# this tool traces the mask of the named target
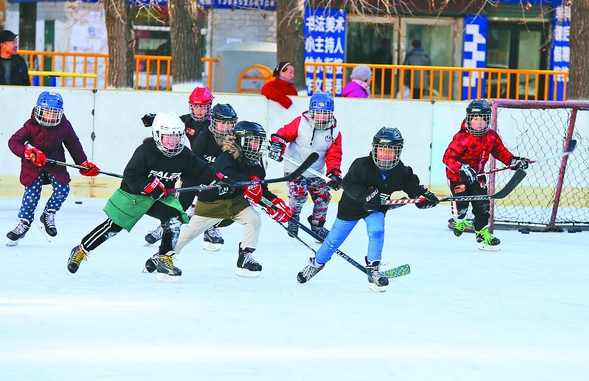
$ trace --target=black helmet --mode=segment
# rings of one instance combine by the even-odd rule
[[[472,135],[477,136],[482,136],[488,131],[491,120],[491,115],[492,109],[490,105],[486,100],[482,99],[483,100],[474,100],[470,102],[466,109],[466,125],[467,129]],[[472,120],[477,117],[482,118],[486,125],[482,127],[473,128],[471,124]]]
[[[213,107],[212,112],[212,122],[209,128],[212,133],[215,137],[219,143],[228,135],[232,134],[238,119],[235,111],[230,104],[218,104]],[[225,126],[218,126],[217,123],[230,123],[230,128],[226,128]]]
[[[373,147],[372,154],[373,160],[376,166],[382,170],[387,171],[392,169],[398,164],[403,146],[404,140],[400,132],[397,128],[383,127],[374,135],[372,146]],[[389,152],[389,157],[378,157],[378,149],[382,147],[393,148],[393,152]]]
[[[262,157],[265,147],[266,132],[262,126],[256,122],[244,121],[240,121],[235,127],[234,134],[237,138],[243,151],[244,156],[248,159],[254,161],[258,160]]]

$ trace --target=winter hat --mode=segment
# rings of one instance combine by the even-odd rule
[[[350,77],[352,79],[360,80],[366,82],[372,75],[371,69],[367,66],[363,65],[361,65],[354,68]]]

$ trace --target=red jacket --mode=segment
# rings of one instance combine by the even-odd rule
[[[290,83],[283,80],[279,78],[277,78],[268,82],[262,87],[261,94],[265,96],[269,99],[277,102],[287,109],[291,106],[293,102],[287,95],[298,95],[296,88]]]
[[[447,148],[443,156],[443,162],[446,166],[446,176],[451,181],[464,181],[459,174],[459,169],[462,164],[468,164],[478,173],[484,172],[485,166],[491,155],[496,159],[508,166],[514,157],[514,156],[504,145],[500,137],[495,131],[490,129],[483,136],[475,136],[467,131],[465,121],[463,121],[459,132],[454,135],[453,139]]]
[[[14,133],[8,142],[9,149],[17,156],[21,158],[21,167],[20,180],[21,184],[27,187],[31,186],[34,180],[44,171],[52,175],[62,184],[68,184],[71,180],[65,166],[47,163],[44,167],[38,167],[30,161],[24,158],[25,144],[28,143],[44,152],[47,158],[64,162],[65,158],[64,146],[65,146],[76,164],[80,165],[86,161],[87,157],[77,136],[70,123],[64,115],[57,126],[47,128],[39,124],[34,118],[34,109],[31,118],[25,122],[24,126]]]

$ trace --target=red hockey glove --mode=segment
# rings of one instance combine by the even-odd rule
[[[332,169],[327,173],[327,177],[331,179],[327,184],[329,187],[336,191],[340,189],[343,183],[343,181],[341,177],[341,172],[337,169]]]
[[[155,200],[157,200],[168,195],[168,193],[165,186],[157,176],[150,174],[148,177],[147,181],[143,184],[142,189],[142,193],[149,195]]]
[[[99,173],[100,169],[93,163],[87,160],[85,162],[80,165],[87,168],[85,169],[80,169],[79,171],[81,175],[90,177],[97,176]]]
[[[270,145],[268,152],[268,156],[272,159],[280,162],[284,159],[282,157],[286,149],[287,141],[283,138],[275,134],[271,134]]]
[[[270,216],[270,217],[279,222],[284,223],[289,221],[292,216],[292,212],[289,206],[287,206],[283,200],[277,197],[270,200],[275,207],[265,206],[266,210]]]
[[[45,165],[47,161],[46,160],[46,156],[43,151],[29,144],[25,145],[24,157],[28,160],[29,160],[34,164],[39,167],[41,167]]]
[[[263,189],[261,184],[257,184],[253,185],[245,186],[243,187],[244,191],[244,197],[252,201],[253,203],[258,204],[261,200],[263,193]],[[250,176],[250,180],[261,180],[256,176]]]

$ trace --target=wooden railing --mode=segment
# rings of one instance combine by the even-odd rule
[[[406,99],[413,99],[413,88],[420,88],[416,92],[416,98],[432,100],[467,100],[475,98],[514,99],[533,100],[559,100],[558,89],[563,93],[561,100],[566,100],[568,72],[544,70],[522,70],[491,68],[477,68],[368,64],[373,73],[371,92],[371,98]],[[18,52],[26,59],[32,74],[36,74],[36,81],[31,74],[32,82],[49,86],[93,88],[108,88],[108,54],[88,53],[47,52],[22,50]],[[172,85],[171,67],[173,59],[169,56],[157,56],[135,55],[134,88],[138,90],[171,91]],[[359,64],[347,63],[322,63],[306,62],[304,71],[313,75],[313,92],[318,90],[336,92],[336,87],[343,87],[349,79],[352,69]],[[213,92],[213,64],[220,61],[216,58],[201,58],[207,66],[207,85]],[[59,77],[45,72],[61,72]],[[336,73],[341,73],[339,80]]]

